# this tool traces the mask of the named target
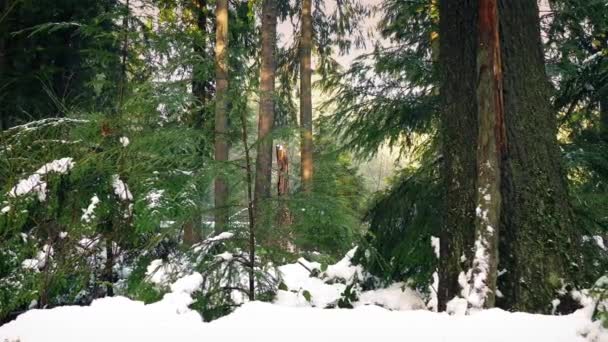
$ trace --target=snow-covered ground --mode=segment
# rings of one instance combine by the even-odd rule
[[[203,322],[199,314],[187,307],[192,302],[191,294],[201,286],[202,276],[196,272],[180,279],[171,286],[171,291],[159,302],[147,305],[124,297],[103,298],[95,301],[89,306],[68,306],[45,310],[31,310],[0,328],[0,342],[72,342],[95,341],[111,342],[222,341],[367,341],[371,338],[388,338],[392,341],[457,342],[495,341],[516,342],[608,342],[608,335],[590,321],[590,307],[567,316],[548,316],[506,312],[498,309],[487,310],[468,315],[451,315],[429,311],[418,293],[399,284],[384,289],[360,293],[358,302],[353,303],[354,309],[322,309],[339,299],[347,285],[334,281],[341,278],[347,281],[361,272],[360,268],[349,264],[353,249],[342,261],[328,267],[319,277],[309,277],[310,270],[320,269],[320,265],[301,259],[296,263],[279,267],[287,290],[280,290],[275,303],[250,302],[244,304],[233,313],[210,323]]]

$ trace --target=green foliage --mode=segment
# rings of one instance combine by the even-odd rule
[[[303,193],[299,192],[291,196],[288,204],[293,217],[293,229],[296,235],[295,241],[297,246],[304,250],[313,250],[336,257],[341,257],[349,250],[360,235],[361,227],[360,214],[365,206],[367,199],[362,177],[358,175],[351,155],[343,151],[337,150],[327,128],[327,122],[321,119],[317,121],[318,133],[315,137],[315,169],[313,181],[314,185],[312,193]]]
[[[355,256],[354,261],[362,264],[371,274],[376,276],[385,284],[395,281],[408,281],[422,291],[426,292],[433,273],[436,269],[437,259],[432,248],[431,241],[431,236],[438,236],[441,222],[442,198],[442,184],[437,165],[441,161],[430,152],[426,152],[422,159],[420,167],[403,170],[401,175],[395,179],[392,188],[383,193],[378,194],[366,217],[369,227],[365,240]]]

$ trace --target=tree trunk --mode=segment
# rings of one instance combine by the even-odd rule
[[[211,98],[212,92],[212,85],[208,76],[206,68],[201,64],[209,58],[207,50],[207,26],[209,13],[207,9],[207,0],[193,0],[196,13],[196,25],[202,37],[201,41],[194,44],[194,50],[197,60],[194,64],[193,71],[192,90],[193,96],[197,99],[201,109],[195,115],[193,119],[194,127],[199,129],[207,126],[206,124],[209,120],[205,109]]]
[[[313,166],[313,143],[312,120],[312,75],[311,62],[312,40],[312,0],[302,0],[302,11],[300,53],[300,114],[301,136],[301,175],[302,189],[306,192],[310,192],[312,188]]]
[[[443,157],[442,174],[445,184],[445,205],[446,211],[440,235],[440,248],[438,302],[438,311],[445,311],[447,302],[460,294],[461,288],[458,281],[459,275],[469,269],[472,257],[470,248],[474,239],[476,184],[476,153],[475,142],[477,138],[476,79],[476,38],[477,0],[464,1],[440,0],[440,29],[439,33],[440,49],[439,55],[442,75],[441,96],[443,102],[441,136]]]
[[[216,95],[215,118],[215,159],[218,164],[224,163],[228,161],[229,151],[227,132],[228,130],[227,105],[228,75],[227,77],[228,59],[228,0],[217,0],[216,7],[216,44],[215,48],[216,60]],[[215,232],[225,231],[229,216],[228,204],[228,186],[227,179],[221,174],[215,179]]]
[[[106,257],[104,269],[104,280],[106,283],[106,296],[114,296],[113,286],[114,276],[113,277],[114,255],[113,250],[112,245],[113,247],[113,241],[111,237],[106,237]]]
[[[193,7],[196,14],[196,25],[202,37],[201,41],[194,44],[194,51],[198,58],[193,65],[192,94],[198,100],[200,108],[194,115],[192,122],[195,129],[201,130],[209,120],[206,105],[209,103],[212,91],[210,81],[205,69],[201,64],[209,58],[207,51],[207,25],[209,13],[207,9],[207,0],[193,0]],[[183,243],[187,246],[192,246],[202,240],[202,233],[200,229],[201,216],[198,212],[190,219],[183,224]],[[207,150],[202,145],[199,151]],[[200,132],[205,135],[206,130]]]
[[[495,303],[498,257],[498,240],[501,206],[501,176],[500,167],[505,151],[505,135],[502,84],[502,71],[499,36],[497,4],[496,0],[479,0],[478,14],[477,77],[478,81],[477,90],[478,133],[477,146],[477,198],[475,230],[476,239],[474,246],[475,252],[471,277],[471,291],[468,297],[469,308],[474,309],[492,308]]]
[[[4,20],[0,21],[0,91],[3,91],[2,87],[3,88],[6,81],[7,59],[7,41],[8,33],[6,21],[9,19],[4,17]],[[8,128],[8,114],[5,108],[5,100],[3,95],[0,95],[0,133]],[[2,9],[2,14],[8,14],[7,12],[9,8],[9,1],[5,0],[3,5],[0,5],[0,9]]]
[[[503,204],[501,217],[500,266],[507,271],[499,280],[499,287],[505,298],[498,305],[505,308],[530,312],[550,312],[551,302],[563,282],[570,283],[576,269],[571,269],[573,264],[581,264],[576,249],[578,239],[574,231],[574,221],[556,137],[557,128],[556,119],[549,100],[549,84],[545,71],[540,31],[538,6],[536,0],[499,0],[499,9],[502,62],[504,74],[504,104],[507,135],[507,156],[502,166],[502,193]]]
[[[601,138],[608,142],[608,89],[606,94],[601,98],[600,103],[600,134]]]
[[[247,122],[246,112],[242,111],[241,115],[242,131],[242,138],[245,154],[246,181],[247,201],[247,209],[249,220],[249,245],[248,243],[249,251],[249,285],[248,296],[251,301],[255,300],[255,250],[256,246],[255,225],[255,218],[252,194],[252,172],[250,150],[248,143]]]
[[[289,194],[289,171],[288,150],[283,145],[276,145],[276,155],[278,167],[278,173],[277,192],[279,204],[278,217],[278,225],[280,229],[281,240],[285,242],[281,244],[288,248],[292,246],[290,234],[288,229],[291,224],[291,217],[289,209],[287,205],[286,200]]]
[[[255,186],[254,207],[256,215],[256,221],[258,225],[267,226],[261,222],[268,220],[262,220],[265,202],[271,197],[272,145],[272,139],[271,132],[273,128],[274,114],[275,66],[276,31],[277,27],[276,0],[264,0],[262,12],[261,65],[260,78],[260,99],[258,129],[258,137],[256,163]]]

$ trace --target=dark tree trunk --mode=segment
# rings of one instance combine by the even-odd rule
[[[606,94],[601,98],[600,103],[600,135],[607,143],[608,141],[608,89]]]
[[[462,1],[440,0],[440,63],[442,67],[442,82],[441,89],[443,104],[441,133],[443,161],[442,172],[446,190],[445,199],[446,211],[440,237],[440,249],[438,303],[438,311],[444,311],[449,300],[459,295],[461,290],[458,280],[459,274],[469,269],[472,257],[470,248],[474,238],[476,187],[476,155],[477,124],[476,91],[476,41],[475,37],[477,17],[477,0]]]
[[[499,280],[499,288],[505,297],[498,304],[503,308],[532,312],[548,312],[556,292],[562,285],[562,280],[567,283],[572,280],[572,264],[581,264],[576,251],[577,239],[574,233],[574,221],[556,137],[556,119],[549,100],[549,84],[545,72],[540,30],[537,0],[499,0],[500,29],[504,85],[505,122],[507,130],[507,157],[502,168],[503,211],[501,216],[500,267],[507,271]]]
[[[302,7],[301,33],[300,50],[300,112],[301,146],[301,177],[302,187],[305,192],[310,192],[312,188],[313,170],[313,143],[312,120],[312,75],[311,62],[312,40],[312,0],[302,0]]]
[[[106,283],[106,296],[114,296],[113,286],[113,282],[114,278],[113,273],[114,259],[114,255],[112,245],[113,245],[113,241],[109,236],[106,240],[106,257],[104,271],[104,280]]]
[[[216,96],[215,119],[215,160],[219,163],[224,163],[228,161],[229,153],[228,136],[228,122],[227,103],[228,77],[227,73],[228,63],[228,0],[218,0],[216,6],[216,44],[215,48],[216,60]],[[227,180],[223,175],[219,175],[215,181],[215,231],[218,232],[225,230],[228,223],[229,212],[228,207],[228,184]]]
[[[273,128],[274,114],[275,66],[276,31],[277,29],[277,9],[275,0],[264,0],[262,14],[261,64],[260,77],[260,96],[257,151],[256,162],[255,184],[254,207],[256,214],[256,221],[259,226],[267,226],[263,222],[268,220],[262,220],[264,208],[271,195],[272,145],[272,139],[271,132]]]
[[[204,64],[210,58],[207,47],[208,39],[207,41],[208,34],[207,29],[209,12],[207,6],[207,0],[193,0],[196,13],[196,25],[198,30],[201,34],[202,39],[194,44],[194,51],[197,59],[194,63],[193,69],[192,92],[194,97],[196,98],[201,109],[196,112],[193,119],[194,127],[199,128],[207,127],[206,123],[210,121],[206,110],[206,106],[209,102],[213,93],[213,89],[210,77],[207,69]]]

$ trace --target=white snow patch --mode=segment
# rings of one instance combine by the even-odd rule
[[[114,191],[115,194],[123,201],[132,201],[133,197],[130,191],[129,190],[128,185],[120,179],[119,175],[113,175],[112,178],[112,184]]]
[[[160,201],[162,197],[164,194],[165,190],[152,190],[147,194],[145,198],[148,204],[148,208],[152,209],[156,208],[160,206]]]
[[[28,194],[32,192],[36,193],[38,198],[41,202],[46,200],[46,193],[47,183],[42,178],[42,176],[51,173],[65,174],[66,173],[73,168],[74,164],[73,159],[69,157],[64,158],[52,161],[44,165],[31,175],[28,178],[22,179],[9,191],[9,196],[14,197],[20,197]]]
[[[440,238],[433,236],[431,236],[431,246],[432,246],[436,257],[439,258],[440,254]]]
[[[119,138],[119,142],[121,143],[123,147],[127,147],[130,143],[130,141],[128,137],[127,137],[124,136]]]
[[[352,266],[351,260],[354,256],[357,250],[357,247],[355,247],[346,254],[344,258],[334,265],[330,265],[324,273],[323,271],[323,276],[327,278],[334,279],[341,279],[349,283],[357,276],[360,280],[362,277],[363,270],[361,266]]]
[[[422,300],[420,294],[401,283],[396,283],[387,288],[363,292],[359,297],[359,301],[355,302],[355,307],[363,305],[378,305],[391,310],[419,310],[426,309],[426,305]]]
[[[83,215],[81,216],[81,220],[87,223],[89,223],[95,218],[94,211],[100,201],[96,194],[91,198],[90,203],[86,209],[83,209]]]

